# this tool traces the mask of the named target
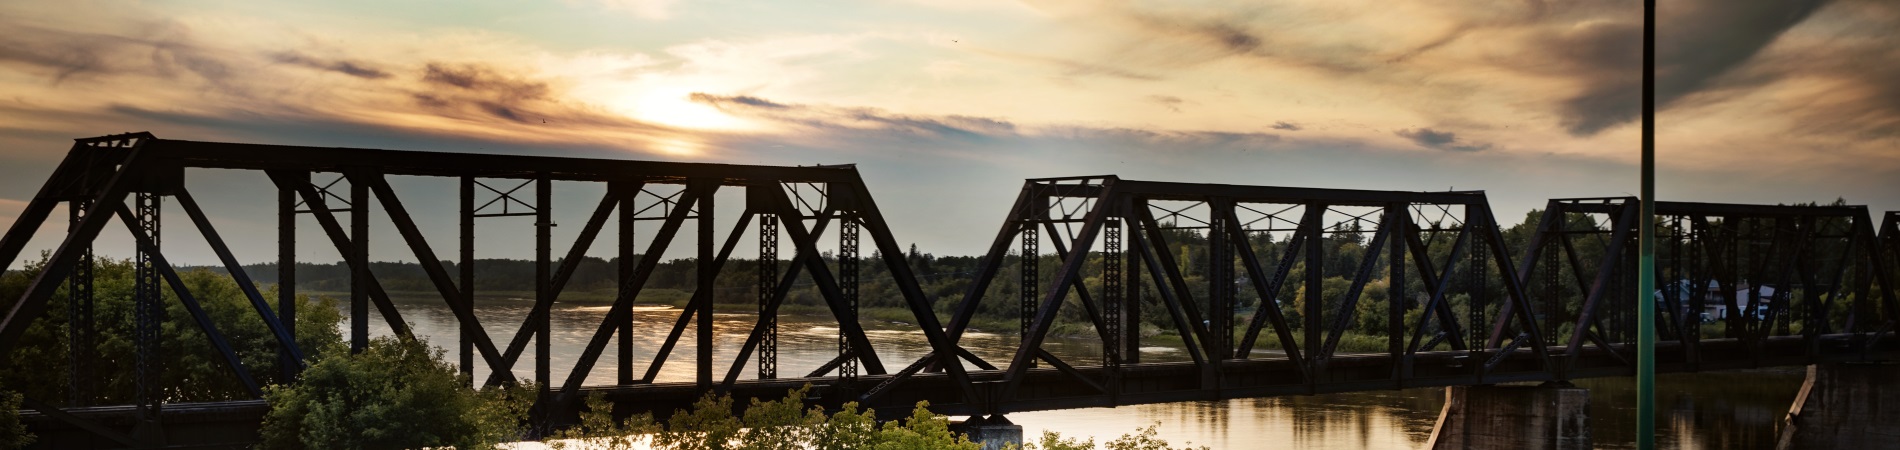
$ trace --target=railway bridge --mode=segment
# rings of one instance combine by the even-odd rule
[[[550,427],[573,422],[586,395],[604,394],[619,415],[672,412],[711,391],[746,398],[775,398],[812,384],[810,404],[836,408],[853,401],[892,418],[927,400],[934,411],[992,421],[1013,412],[1252,397],[1448,386],[1453,405],[1498,405],[1485,386],[1528,381],[1561,391],[1569,380],[1634,374],[1638,198],[1553,199],[1531,228],[1502,228],[1482,192],[1408,192],[1153,182],[1101,176],[1027,179],[960,299],[927,296],[875,199],[853,166],[785,167],[308,147],[167,140],[136,133],[80,139],[0,241],[0,256],[11,265],[61,205],[69,214],[67,232],[0,320],[0,354],[11,360],[33,345],[65,346],[68,358],[26,360],[32,370],[65,373],[66,385],[27,400],[26,422],[55,446],[241,445],[255,438],[263,385],[292,379],[309,361],[297,341],[297,228],[313,221],[351,273],[345,338],[354,352],[367,346],[372,319],[405,337],[412,333],[372,265],[371,225],[396,229],[402,245],[382,257],[446,262],[389,180],[425,179],[458,187],[455,264],[422,264],[431,286],[458,323],[457,365],[478,384],[497,385],[528,378],[543,388],[534,420]],[[1880,374],[1846,390],[1895,397],[1889,363],[1900,358],[1895,270],[1900,251],[1900,214],[1888,212],[1880,225],[1865,207],[1658,202],[1658,372],[1694,372],[1791,365]],[[279,285],[272,294],[255,282],[188,189],[190,175],[212,170],[260,172],[276,195]],[[241,354],[162,252],[160,210],[168,199],[211,249],[267,330],[276,355]],[[522,316],[482,316],[475,307],[476,229],[486,218],[533,217],[534,305]],[[602,238],[617,241],[616,295],[563,379],[553,378],[550,315],[587,252]],[[177,402],[163,384],[161,317],[170,301],[180,302],[241,395],[225,402]],[[100,355],[91,247],[108,228],[123,228],[135,244],[132,355]],[[779,371],[778,318],[795,285],[814,284],[838,330],[836,357],[805,374]],[[859,318],[860,274],[887,275],[929,346],[922,358],[890,361]],[[634,323],[633,312],[661,257],[680,244],[694,257],[698,288],[672,323]],[[715,355],[712,287],[721,275],[756,277],[758,308],[738,352]],[[560,259],[551,233],[554,182],[598,185],[599,199]],[[985,360],[960,345],[976,318],[1002,309],[1019,321],[1019,344],[1007,360]],[[1101,343],[1099,357],[1065,359],[1043,348],[1054,327],[1076,321]],[[94,376],[107,358],[132,359],[134,384],[125,404],[104,404]],[[1451,447],[1477,435],[1482,412],[1446,410],[1436,445]],[[691,330],[693,382],[664,382],[655,378]],[[1179,345],[1188,361],[1141,361],[1140,347]],[[649,361],[634,358],[634,333],[668,336]],[[23,342],[29,327],[57,321],[58,343]],[[741,242],[758,245],[749,267],[727,268]],[[588,385],[596,370],[615,373],[613,384]],[[1799,407],[1845,409],[1835,401],[1812,400]],[[495,336],[486,331],[498,322],[515,331]],[[1180,339],[1160,343],[1144,326]],[[1816,399],[1836,388],[1816,384]],[[595,367],[612,351],[613,367]],[[274,370],[253,367],[275,358]]]

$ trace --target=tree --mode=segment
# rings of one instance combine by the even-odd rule
[[[499,443],[518,439],[522,433],[521,420],[534,397],[533,386],[476,391],[467,387],[467,379],[442,358],[443,351],[429,347],[425,341],[385,337],[374,339],[362,353],[352,355],[340,350],[331,351],[306,370],[296,384],[272,387],[265,396],[271,405],[261,432],[264,448],[418,448],[422,447],[491,448]]]
[[[20,421],[18,413],[20,408],[21,398],[19,394],[0,391],[0,450],[9,450],[23,448],[34,441],[34,436],[28,432]]]
[[[91,353],[93,392],[85,404],[133,404],[134,366],[133,261],[100,257],[92,265],[96,339],[94,347],[80,350]],[[160,346],[161,400],[167,402],[221,401],[248,398],[250,394],[234,375],[177,296],[165,285],[162,289],[163,312]],[[236,282],[229,276],[202,268],[180,271],[179,278],[260,385],[288,383],[280,377],[279,344]],[[0,386],[9,386],[23,396],[62,406],[68,398],[69,325],[68,295],[63,288],[49,298],[45,314],[35,319],[7,355],[0,356]],[[298,324],[294,338],[310,359],[341,341],[338,325],[343,318],[333,299],[297,296]],[[30,281],[42,271],[47,260],[43,259],[0,277],[0,307],[22,296]],[[266,298],[276,298],[274,287],[263,291]]]

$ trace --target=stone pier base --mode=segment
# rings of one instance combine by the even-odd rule
[[[969,420],[953,426],[953,430],[964,433],[971,441],[981,444],[983,450],[999,450],[1011,445],[1020,446],[1023,442],[1023,431],[1022,427],[1011,422],[1002,415],[994,415],[987,418],[981,417],[973,417]]]
[[[1796,398],[1785,421],[1778,449],[1900,449],[1900,363],[1834,363],[1809,366],[1807,379]]]
[[[1436,450],[1447,449],[1592,449],[1588,417],[1588,390],[1568,387],[1521,386],[1455,386],[1446,388],[1447,400],[1427,448]]]

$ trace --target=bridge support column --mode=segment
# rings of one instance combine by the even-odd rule
[[[953,431],[964,433],[971,442],[975,442],[981,445],[983,450],[999,450],[1011,445],[1021,446],[1024,441],[1022,427],[1013,423],[1001,414],[988,417],[975,416],[966,421],[953,426]]]
[[[1435,428],[1428,449],[1592,449],[1588,415],[1588,390],[1570,387],[1531,386],[1454,386],[1446,388],[1446,403]]]
[[[1900,381],[1900,363],[1836,363],[1809,365],[1807,377],[1787,416],[1778,447],[1782,449],[1821,448],[1886,448],[1900,441],[1900,428],[1893,425],[1900,422],[1900,388],[1894,385]]]

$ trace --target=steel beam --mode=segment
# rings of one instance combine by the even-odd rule
[[[188,191],[181,189],[174,193],[174,197],[196,226],[207,243],[224,265],[227,271],[263,322],[273,335],[282,351],[288,355],[295,371],[300,371],[304,366],[304,353],[297,343],[290,329],[281,322],[242,265],[231,252],[208,218],[200,208]]]
[[[614,331],[620,328],[619,324],[631,320],[632,305],[637,298],[638,293],[650,276],[659,259],[656,255],[662,255],[683,223],[691,207],[697,203],[705,193],[698,189],[690,189],[685,192],[680,202],[674,205],[649,248],[649,257],[642,258],[634,272],[634,278],[623,283],[622,295],[617,299],[583,351],[560,391],[565,396],[570,396],[580,388]]]
[[[294,339],[296,335],[297,302],[296,215],[297,194],[294,189],[279,187],[275,190],[277,194],[278,242],[278,282],[277,286],[278,316],[284,330]],[[296,379],[306,361],[291,354],[289,347],[281,347],[279,356],[280,380],[287,382]]]

